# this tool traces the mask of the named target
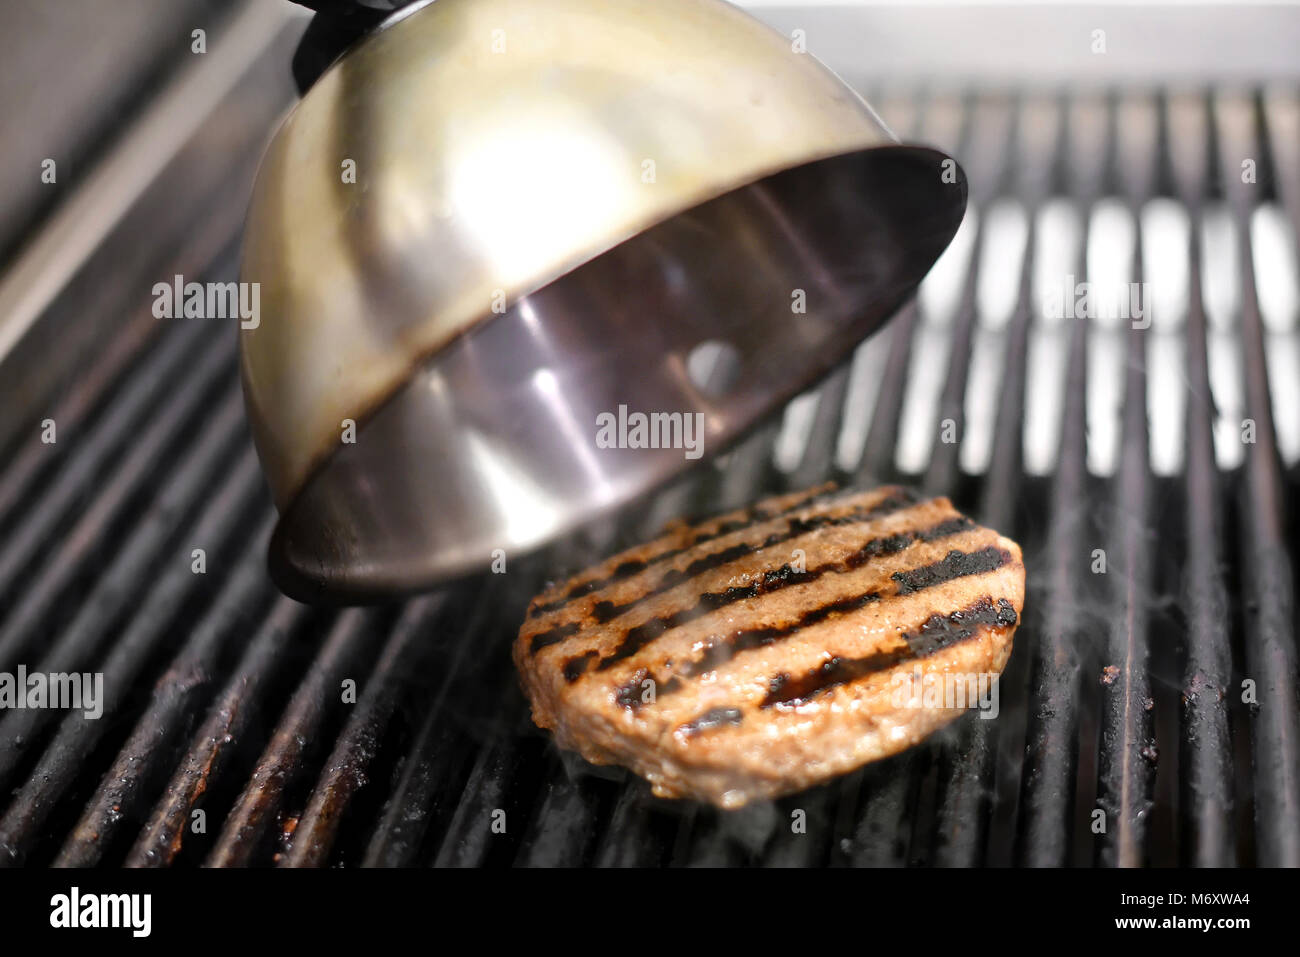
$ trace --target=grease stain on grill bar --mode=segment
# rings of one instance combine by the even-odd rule
[[[696,535],[683,546],[666,550],[646,558],[626,561],[617,566],[610,575],[574,585],[562,598],[549,602],[532,606],[526,616],[531,619],[559,609],[572,601],[634,576],[652,566],[672,559],[694,547],[824,502],[846,493],[840,488],[821,489],[781,510],[755,509],[746,512],[746,518],[724,523],[712,532]],[[872,509],[896,510],[919,501],[919,495],[912,490],[896,487]]]
[[[855,681],[909,660],[921,660],[974,636],[980,626],[991,626],[999,629],[1013,627],[1019,619],[1014,608],[1006,599],[1000,599],[995,606],[988,596],[973,605],[948,615],[933,615],[915,632],[904,635],[906,647],[858,658],[833,657],[817,668],[796,677],[784,672],[774,676],[769,685],[769,693],[760,704],[761,708],[795,708],[836,687]]]

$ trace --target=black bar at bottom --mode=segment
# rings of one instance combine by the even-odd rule
[[[1276,935],[1294,930],[1292,875],[1283,871],[1000,870],[977,876],[965,871],[892,871],[888,875],[847,871],[730,871],[722,884],[717,873],[678,872],[666,886],[662,874],[510,871],[392,871],[331,869],[318,871],[130,871],[40,870],[0,874],[0,923],[7,941],[47,938],[132,945],[146,938],[165,945],[203,940],[209,948],[226,944],[327,944],[334,953],[350,939],[425,944],[448,941],[447,932],[499,945],[507,928],[571,940],[576,947],[603,936],[601,924],[644,938],[656,951],[667,943],[668,926],[655,927],[678,902],[702,918],[688,934],[698,947],[701,926],[763,934],[765,949],[785,930],[805,947],[817,940],[861,939],[864,949],[879,944],[881,933],[927,947],[937,944],[996,948],[999,940],[1082,941],[1105,938],[1184,945],[1192,936],[1231,948],[1258,930]],[[765,902],[760,917],[746,902]],[[85,928],[106,919],[120,926]]]

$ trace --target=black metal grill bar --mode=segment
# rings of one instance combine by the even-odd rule
[[[1256,291],[1250,229],[1250,213],[1258,202],[1266,199],[1275,182],[1263,106],[1258,94],[1254,102],[1254,136],[1245,143],[1230,144],[1220,137],[1224,149],[1237,149],[1223,156],[1222,170],[1237,170],[1236,156],[1256,156],[1259,191],[1248,190],[1236,175],[1230,177],[1228,196],[1239,242],[1238,265],[1240,272],[1240,326],[1247,416],[1255,422],[1255,442],[1247,445],[1243,487],[1242,576],[1247,676],[1257,684],[1259,701],[1252,720],[1257,847],[1261,865],[1300,867],[1300,696],[1297,691],[1296,613],[1294,569],[1285,534],[1285,500],[1274,426],[1262,325]],[[1222,122],[1221,110],[1216,108],[1211,122]]]
[[[74,510],[75,503],[91,498],[96,480],[101,479],[105,461],[134,437],[138,443],[141,424],[176,381],[180,368],[191,361],[207,341],[200,323],[189,323],[171,333],[145,358],[125,385],[119,397],[61,461],[59,471],[34,500],[25,501],[20,518],[8,533],[0,557],[0,595],[6,602],[6,618],[12,621],[13,607],[7,604],[15,598],[16,589],[35,557],[49,544],[64,517]],[[20,471],[13,480],[11,498],[26,490],[29,477]],[[24,462],[35,460],[36,452],[19,455]],[[6,512],[6,521],[17,511],[15,502]],[[40,445],[48,457],[52,446]],[[56,427],[64,429],[64,423],[55,418]],[[64,448],[72,437],[64,435]]]
[[[87,721],[76,711],[64,718],[57,734],[0,823],[0,848],[12,856],[27,849],[61,794],[72,787],[111,721],[127,704],[130,692],[158,645],[168,637],[168,629],[187,598],[207,578],[192,572],[189,544],[200,545],[211,551],[214,562],[226,557],[223,539],[239,529],[230,517],[246,515],[262,486],[254,453],[246,444],[230,481],[209,503],[169,566],[161,574],[159,584],[148,595],[97,670],[103,673],[104,698],[101,718]],[[140,572],[129,560],[130,546],[121,565],[125,574]],[[201,461],[195,469],[210,467],[212,461]],[[222,437],[219,428],[208,433],[215,439]],[[237,583],[238,575],[227,580]]]
[[[1030,324],[1035,311],[1031,301],[1036,238],[1036,215],[1040,198],[1012,179],[1003,183],[1003,191],[1026,196],[1027,232],[1014,313],[1007,328],[1002,385],[994,426],[993,450],[978,510],[980,520],[990,527],[1011,533],[1017,525],[1016,506],[1021,482],[1023,447],[1020,425],[1023,419]],[[964,719],[966,727],[956,746],[944,750],[940,778],[934,854],[936,862],[946,866],[971,867],[985,860],[987,843],[991,840],[993,807],[998,777],[998,729],[994,721],[971,720],[969,716]],[[1014,655],[1000,681],[1000,687],[1023,699],[1027,684],[1026,654]],[[1021,146],[1018,136],[1009,141],[1013,155]],[[973,284],[976,265],[972,260],[971,280]],[[974,287],[969,292],[973,302]]]
[[[529,818],[515,858],[516,865],[535,867],[573,866],[589,860],[601,826],[607,789],[599,779],[582,775],[577,757],[567,754],[553,754],[548,757],[533,806],[518,807],[516,815]],[[569,542],[558,556],[566,567],[581,566],[584,556],[592,553],[593,542]],[[600,542],[594,550],[598,553],[607,550],[614,530],[607,525],[596,534]],[[509,713],[512,719],[526,722],[526,707]],[[515,681],[511,674],[504,678],[507,694]],[[524,755],[518,748],[509,758],[516,761],[524,759]],[[473,838],[459,849],[462,858],[467,847],[473,845]],[[508,633],[514,630],[514,622],[506,622],[504,630]],[[497,754],[492,760],[495,767],[503,757]],[[462,819],[461,824],[473,827],[471,819]],[[651,536],[660,529],[643,529]]]
[[[1148,607],[1154,584],[1151,569],[1150,463],[1147,412],[1146,330],[1131,325],[1126,334],[1128,355],[1123,400],[1121,453],[1110,518],[1107,579],[1111,586],[1107,643],[1107,669],[1103,683],[1098,805],[1105,814],[1105,830],[1098,834],[1099,861],[1105,865],[1137,866],[1145,862],[1145,830],[1150,808],[1157,753],[1151,712],[1154,707],[1148,670]],[[1139,229],[1134,251],[1131,282],[1142,281],[1142,243]]]
[[[10,668],[30,652],[43,635],[49,635],[58,602],[75,580],[92,568],[112,530],[118,528],[124,515],[150,491],[148,484],[207,403],[215,386],[231,372],[233,357],[229,341],[199,358],[198,365],[143,431],[88,508],[61,538],[49,558],[39,565],[39,574],[23,587],[0,632],[0,667]],[[14,553],[23,557],[23,565],[36,563],[25,542]],[[88,602],[78,610],[83,619],[102,617]],[[228,395],[224,400],[228,416],[238,416],[237,400]],[[97,591],[95,595],[110,604],[118,597],[111,592]],[[158,522],[169,517],[155,510]],[[66,636],[57,647],[70,647]],[[17,578],[19,569],[5,569]],[[72,501],[63,506],[72,509]]]
[[[101,356],[84,370],[66,394],[60,397],[49,416],[56,424],[62,445],[46,445],[38,434],[33,434],[14,451],[0,475],[0,528],[12,517],[19,502],[31,495],[35,482],[44,471],[52,468],[61,448],[82,446],[78,442],[103,397],[121,382],[129,390],[131,381],[125,373],[141,371],[152,361],[159,360],[158,350],[149,349],[155,330],[155,321],[149,313],[141,312],[130,321],[107,343]],[[146,371],[140,384],[142,388],[157,383]]]
[[[147,579],[159,553],[174,532],[177,523],[196,502],[243,435],[243,418],[238,395],[228,393],[200,439],[182,458],[173,477],[159,497],[134,528],[109,570],[98,580],[71,623],[39,660],[39,669],[46,672],[74,672],[89,664],[109,629],[130,602],[141,581]],[[0,724],[0,788],[8,786],[30,744],[39,732],[58,713],[50,709],[26,709],[8,713]],[[177,402],[178,415],[160,420],[168,428],[158,430],[164,434],[179,429],[193,408]],[[66,577],[71,579],[79,567],[81,555],[60,554],[55,569],[68,569]]]
[[[930,460],[922,484],[925,493],[933,495],[952,494],[959,476],[958,457],[961,445],[954,438],[963,434],[965,424],[966,390],[977,311],[976,294],[980,263],[982,231],[976,228],[956,315],[952,320],[947,370],[938,405],[936,426],[950,420],[955,426],[952,437],[941,427],[935,427]],[[1007,156],[979,156],[967,161],[968,166],[989,163],[998,169],[1007,163]],[[957,148],[960,155],[970,155],[969,137],[972,124],[969,111],[962,139]],[[1007,140],[1000,145],[1004,154],[1018,139],[1014,119]],[[986,201],[984,197],[972,192],[970,203]],[[978,170],[970,169],[972,176]]]
[[[88,495],[87,472],[72,463],[72,456],[84,462],[106,462],[138,428],[146,410],[167,389],[176,387],[178,366],[168,363],[180,355],[171,348],[157,349],[158,340],[180,337],[191,346],[210,343],[211,328],[201,321],[185,322],[169,336],[158,337],[159,320],[149,310],[135,308],[141,289],[140,275],[197,276],[206,272],[228,275],[242,224],[242,202],[227,202],[229,194],[245,191],[263,143],[256,121],[247,116],[242,123],[246,139],[222,143],[230,147],[227,164],[186,182],[188,198],[170,204],[167,230],[180,223],[183,235],[144,244],[90,268],[109,273],[104,282],[92,287],[85,276],[71,276],[72,297],[63,294],[50,302],[53,316],[94,308],[102,313],[127,312],[101,346],[49,400],[53,410],[46,415],[57,423],[59,443],[47,446],[33,427],[26,440],[18,442],[0,475],[0,533],[4,533],[18,503],[23,502],[27,522],[33,510],[57,518],[65,513],[56,502],[73,503]],[[260,110],[277,110],[263,83],[255,87]],[[9,576],[0,571],[0,613],[8,596]],[[52,487],[38,494],[33,483],[52,472]],[[43,533],[35,534],[36,542],[44,541]]]
[[[853,484],[863,486],[895,480],[898,476],[893,455],[897,445],[908,371],[911,364],[913,344],[919,320],[916,302],[914,298],[903,305],[890,322],[888,359],[876,395],[875,403],[858,465],[853,474]],[[906,125],[914,139],[920,139],[928,103],[919,96],[911,105]],[[909,104],[899,103],[900,108],[909,110]],[[899,129],[904,128],[904,124],[894,120]]]
[[[505,827],[529,811],[510,786],[525,777],[525,760],[519,743],[530,732],[526,718],[520,718],[499,741],[481,750],[465,784],[462,798],[455,808],[445,836],[434,860],[436,866],[480,866],[490,861],[499,838],[490,823],[497,812],[503,813]],[[440,784],[429,775],[428,789],[432,790]],[[449,746],[436,752],[439,756],[452,750]]]
[[[653,798],[643,788],[625,787],[620,791],[602,841],[593,856],[593,863],[599,867],[640,867],[657,866],[663,862],[663,848],[649,826],[651,816],[654,812]]]
[[[911,832],[903,826],[916,806],[923,776],[930,765],[931,758],[929,749],[914,749],[901,755],[860,772],[860,795],[862,799],[855,812],[856,821],[849,853],[849,861],[853,867],[899,866],[908,863],[911,843]]]
[[[382,736],[413,673],[419,673],[430,654],[429,626],[445,599],[444,593],[433,597],[416,599],[407,605],[392,632],[366,688],[327,762],[306,809],[300,819],[281,863],[290,866],[321,866],[327,861],[342,814],[356,791],[366,783],[366,776]]]
[[[1088,521],[1086,398],[1089,322],[1071,323],[1058,469],[1053,483],[1042,611],[1027,616],[1028,649],[1033,654],[1028,731],[1024,762],[1018,856],[1022,862],[1034,866],[1062,866],[1067,862],[1074,805],[1080,677],[1083,664],[1079,651],[1087,630],[1080,624],[1078,611],[1087,568],[1080,543],[1087,541]],[[1076,275],[1086,277],[1086,218]]]
[[[772,455],[780,423],[773,420],[761,426],[753,435],[738,444],[717,467],[714,483],[701,486],[702,496],[693,503],[698,508],[721,511],[740,507],[752,501],[755,495],[779,481]]]
[[[284,809],[286,791],[306,774],[312,749],[329,715],[342,709],[342,681],[349,677],[361,686],[366,647],[375,640],[376,612],[350,608],[338,614],[327,641],[294,694],[270,742],[230,813],[226,816],[220,837],[207,862],[215,867],[249,864],[257,853],[270,844],[271,829]],[[130,865],[154,865],[168,862],[177,853],[194,806],[202,796],[214,751],[209,734],[198,738],[184,766],[126,861]],[[210,718],[225,717],[220,711]]]
[[[1219,512],[1221,483],[1215,463],[1213,437],[1214,402],[1211,394],[1207,353],[1207,323],[1201,291],[1202,284],[1199,199],[1186,205],[1192,210],[1189,249],[1189,296],[1187,322],[1188,385],[1187,390],[1184,493],[1186,537],[1194,545],[1186,550],[1185,575],[1180,594],[1187,619],[1187,652],[1182,701],[1184,774],[1181,799],[1186,809],[1183,839],[1186,862],[1201,866],[1227,866],[1235,861],[1235,836],[1232,824],[1233,772],[1228,710],[1225,703],[1232,677],[1228,594],[1224,578],[1224,541]]]
[[[854,476],[854,484],[866,487],[872,484],[890,481],[899,477],[894,465],[894,454],[897,444],[907,373],[911,360],[913,340],[918,320],[918,310],[914,300],[904,305],[890,322],[890,347],[884,374],[879,385],[876,403],[859,463]]]
[[[589,860],[604,820],[609,789],[600,778],[581,773],[581,761],[571,754],[552,754],[546,759],[533,800],[515,803],[507,815],[524,822],[523,837],[515,852],[514,863],[519,866],[547,867],[576,865]],[[592,554],[606,553],[618,532],[617,524],[605,521],[557,549],[553,559],[566,568],[582,567]],[[456,846],[445,843],[438,853],[467,862],[470,849],[486,850],[470,831],[483,826],[483,819],[460,817],[458,834],[464,839]],[[537,739],[528,733],[525,746],[494,754],[487,765],[479,764],[475,770],[496,770],[524,760],[535,764]],[[639,538],[647,538],[662,531],[658,508],[638,521],[632,514],[623,519],[626,526],[639,527]],[[515,698],[516,677],[508,672],[496,679],[504,697]],[[500,717],[528,728],[527,707],[506,710]],[[512,635],[523,612],[495,623],[506,635]],[[493,791],[501,789],[500,779],[491,780]],[[497,806],[485,811],[490,815],[503,808]],[[613,776],[621,778],[622,772],[615,771]]]
[[[261,695],[265,694],[276,669],[283,665],[285,638],[303,622],[306,609],[286,599],[280,599],[247,648],[238,666],[181,759],[135,845],[142,850],[135,863],[162,864],[172,861],[180,850],[191,809],[203,795],[212,776],[220,771],[264,708]]]
[[[432,828],[441,824],[444,832],[432,834],[434,839],[443,838],[445,846],[458,840],[455,820],[448,821],[454,811],[462,820],[472,816],[467,806],[475,792],[486,802],[484,816],[467,826],[466,840],[492,837],[483,820],[490,821],[492,809],[503,808],[504,781],[500,777],[484,782],[481,793],[469,790],[459,772],[473,756],[466,728],[476,728],[488,735],[492,745],[513,745],[518,721],[512,727],[507,717],[493,715],[493,705],[514,700],[502,683],[507,663],[493,658],[505,649],[488,644],[488,636],[501,633],[492,624],[509,612],[502,608],[501,577],[493,575],[463,593],[467,605],[438,624],[458,656],[444,668],[441,688],[431,698],[420,730],[403,758],[404,770],[365,849],[364,865],[408,866],[416,862]],[[450,711],[452,683],[473,686],[477,691],[460,709]],[[491,680],[494,659],[499,680]],[[481,762],[490,746],[485,746],[480,753]]]
[[[916,749],[851,774],[840,791],[842,806],[837,817],[854,819],[857,823],[850,836],[830,849],[832,860],[856,866],[897,866],[907,863],[912,850],[911,832],[904,827],[916,806],[922,779],[932,763],[929,749]],[[902,420],[905,387],[924,317],[915,300],[905,305],[890,323],[894,326],[889,353],[860,460],[854,474],[854,484],[863,486],[905,478],[898,471],[895,454]],[[961,155],[971,192],[978,198],[983,192],[982,184],[997,168],[983,151],[971,159]],[[929,98],[913,103],[909,124],[914,138],[922,138],[926,126],[931,124],[937,104]],[[967,97],[961,105],[958,140],[970,141],[974,128],[973,112],[979,107],[978,99]],[[979,254],[978,243],[972,243],[969,270],[976,270]]]
[[[517,861],[520,866],[543,867],[575,866],[587,860],[594,844],[603,782],[593,779],[576,767],[576,760],[570,755],[552,755],[543,783],[537,794],[538,804],[531,824],[525,834]]]
[[[997,863],[1009,863],[1009,856],[1000,852],[1013,846],[1012,823],[1018,798],[1024,738],[1023,726],[996,727],[996,722],[976,723],[968,754],[952,754],[948,779],[942,780],[937,862],[957,866],[972,866],[982,858]],[[979,504],[979,519],[989,527],[1019,534],[1024,522],[1017,509],[1023,486],[1023,442],[1021,430],[1024,414],[1031,319],[1036,313],[1032,303],[1032,281],[1036,252],[1036,205],[1031,202],[1024,258],[1022,262],[1016,310],[1009,325],[1001,397],[995,422],[994,445]],[[1000,693],[1007,701],[1025,701],[1029,687],[1028,655],[1023,651],[1024,639],[1019,639],[1021,654],[1013,654],[999,683]],[[986,847],[979,846],[980,829],[987,831]],[[967,813],[978,814],[973,822],[963,816]],[[984,812],[985,800],[991,800],[993,806]]]
[[[298,609],[281,601],[249,647],[240,666],[209,713],[177,767],[126,860],[128,864],[157,866],[169,863],[180,853],[192,810],[204,794],[214,774],[222,769],[222,761],[258,715],[259,694],[269,682],[273,668],[277,664],[284,636],[293,625]]]
[[[990,724],[966,715],[948,736],[951,740],[935,749],[937,804],[931,847],[920,849],[912,856],[927,853],[948,864],[968,866],[977,862],[983,853],[990,793],[988,784],[993,752]],[[921,485],[927,494],[955,496],[960,475],[959,456],[961,445],[952,439],[964,435],[966,426],[966,394],[977,316],[977,291],[981,262],[988,249],[983,230],[976,230],[955,316],[952,320],[947,372],[940,395],[930,459]],[[971,204],[985,207],[1017,193],[1014,158],[1021,145],[1021,103],[1014,101],[1008,103],[1007,133],[967,162],[972,184]],[[962,132],[953,152],[961,157],[971,156],[976,114],[975,104],[968,103],[963,112]],[[992,182],[993,190],[986,196],[977,188],[982,180]],[[950,421],[954,427],[951,435],[943,426]]]
[[[835,454],[844,412],[844,403],[848,387],[850,364],[846,363],[834,371],[818,391],[815,415],[809,429],[809,439],[800,461],[794,470],[787,474],[783,482],[785,488],[795,490],[810,487],[835,474]]]
[[[252,620],[263,622],[248,642],[246,657],[261,663],[271,661],[289,635],[306,617],[306,608],[281,597],[262,616],[272,592],[261,565],[271,525],[265,519],[235,559],[234,569],[196,627],[155,684],[147,707],[98,786],[55,862],[59,866],[94,866],[129,826],[142,824],[147,812],[151,786],[164,782],[178,751],[189,716],[199,713],[217,677],[220,656],[227,644],[240,641]],[[259,675],[269,669],[269,664],[256,670]]]

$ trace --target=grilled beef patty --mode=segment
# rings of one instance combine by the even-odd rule
[[[659,796],[698,798],[727,808],[800,790],[915,744],[962,713],[931,693],[936,677],[997,674],[1005,665],[1023,604],[1025,571],[1017,544],[959,514],[945,497],[926,499],[893,485],[865,492],[837,492],[827,487],[773,498],[694,525],[672,525],[660,538],[617,555],[534,598],[513,651],[537,723],[594,764],[624,764],[646,778]]]

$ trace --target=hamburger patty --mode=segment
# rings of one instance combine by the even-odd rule
[[[675,524],[653,541],[623,552],[534,598],[513,650],[535,722],[593,763],[626,765],[648,780],[657,796],[698,798],[727,808],[800,790],[913,745],[963,712],[920,690],[940,675],[971,676],[1001,673],[1023,605],[1025,571],[1017,544],[959,514],[946,498],[925,499],[906,489],[893,486],[862,492],[837,492],[826,487],[778,497],[693,525]]]

